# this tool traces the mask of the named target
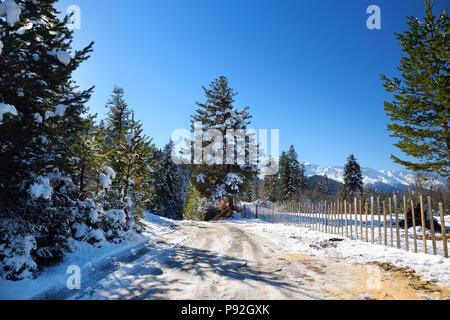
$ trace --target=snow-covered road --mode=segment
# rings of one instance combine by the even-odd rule
[[[130,263],[126,263],[92,287],[78,294],[76,298],[85,299],[222,299],[226,300],[243,299],[393,299],[450,298],[448,289],[413,278],[407,278],[412,274],[401,272],[388,272],[373,264],[360,264],[343,256],[337,248],[339,242],[329,241],[333,236],[327,235],[308,244],[303,237],[302,244],[307,244],[310,249],[304,251],[299,244],[299,239],[288,230],[298,231],[301,238],[302,229],[253,221],[237,220],[213,223],[187,222],[176,223],[177,230],[161,238],[162,249],[153,251]]]
[[[241,299],[246,300],[339,299],[450,299],[450,259],[421,253],[417,254],[398,249],[347,239],[304,228],[241,218],[238,214],[225,221],[215,222],[174,221],[148,214],[145,221],[146,231],[135,239],[118,244],[105,243],[95,246],[79,242],[74,243],[76,250],[66,256],[62,263],[44,270],[37,278],[15,282],[0,280],[0,299],[157,299],[198,300],[215,299],[228,300]],[[66,286],[67,268],[72,265],[80,266],[81,273],[81,290],[69,290]]]

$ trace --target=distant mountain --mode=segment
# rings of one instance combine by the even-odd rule
[[[362,168],[363,178],[363,183],[367,186],[383,192],[398,191],[405,191],[410,186],[415,184],[415,174],[407,171],[378,170],[370,168]],[[344,167],[336,166],[328,166],[326,167],[308,163],[305,163],[306,174],[308,177],[319,176],[323,176],[326,174],[329,178],[342,183],[344,182],[343,175],[344,171]],[[436,178],[428,182],[428,186],[433,185],[444,186],[446,181],[442,178]]]

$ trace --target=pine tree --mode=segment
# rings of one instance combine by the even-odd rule
[[[353,197],[358,195],[362,192],[363,188],[363,180],[362,175],[361,168],[353,154],[347,158],[347,162],[344,169],[344,193],[346,197]]]
[[[9,110],[0,120],[0,212],[8,216],[2,216],[2,227],[7,226],[7,233],[1,232],[0,247],[3,252],[14,252],[16,241],[27,243],[26,247],[30,249],[27,253],[17,253],[25,259],[9,259],[18,263],[14,265],[0,265],[0,269],[6,270],[7,277],[13,279],[29,277],[37,268],[36,261],[40,264],[58,260],[67,247],[66,240],[70,235],[70,228],[78,199],[78,191],[72,180],[76,172],[76,167],[72,161],[83,140],[82,132],[89,120],[82,117],[86,110],[85,104],[91,95],[92,88],[80,92],[72,79],[72,74],[82,62],[89,58],[93,43],[80,51],[71,51],[72,33],[66,26],[67,18],[63,21],[58,20],[58,13],[54,7],[55,0],[28,1],[22,0],[8,0],[0,4],[0,48],[0,108]]]
[[[257,173],[257,166],[249,160],[250,148],[253,143],[251,136],[247,132],[251,117],[248,111],[249,107],[239,110],[234,107],[234,98],[237,94],[229,85],[227,78],[221,76],[210,84],[209,88],[203,87],[207,101],[203,103],[196,102],[199,108],[192,117],[192,128],[195,134],[195,123],[201,123],[203,129],[199,137],[203,142],[199,148],[194,147],[193,153],[201,152],[202,156],[201,163],[195,163],[191,167],[193,183],[202,196],[209,198],[216,202],[226,198],[233,210],[235,196],[244,192],[250,187],[249,183]],[[228,150],[227,136],[232,129],[236,134],[240,130],[246,136],[243,148],[238,147],[239,142],[235,136],[228,139],[234,139],[235,145],[233,149]],[[222,135],[222,141],[213,141],[219,146],[209,151],[209,143],[206,134],[206,130],[215,130]],[[219,161],[208,162],[204,155],[217,157]]]
[[[450,156],[450,137],[448,127],[450,115],[450,78],[449,74],[450,62],[449,46],[450,38],[450,21],[446,10],[435,17],[432,11],[434,3],[426,0],[426,15],[423,21],[413,17],[408,17],[409,30],[401,34],[396,34],[402,47],[402,51],[406,53],[401,59],[399,69],[402,78],[389,79],[385,76],[381,76],[387,91],[394,93],[394,102],[385,102],[385,110],[392,122],[388,127],[392,134],[399,141],[395,144],[403,153],[417,160],[406,161],[392,155],[393,160],[411,170],[433,172],[445,176],[449,176]]]

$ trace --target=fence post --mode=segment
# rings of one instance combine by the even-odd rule
[[[430,224],[431,233],[432,237],[432,241],[433,253],[435,255],[437,254],[436,239],[435,234],[434,223],[431,198],[429,195],[427,198],[428,205],[428,209]]]
[[[331,202],[331,232],[332,234],[336,234],[336,204],[335,202]]]
[[[412,220],[413,228],[414,246],[414,252],[417,253],[417,238],[416,229],[415,212],[414,204],[413,200],[411,200],[411,204]]]
[[[426,232],[425,225],[426,227],[425,219],[423,203],[423,197],[421,194],[419,198],[420,200],[421,220],[422,228],[422,230],[423,246],[425,255],[427,253],[426,236]]]
[[[396,230],[396,245],[397,249],[399,249],[401,248],[400,239],[399,226],[398,207],[398,201],[396,193],[393,200],[394,202],[395,223],[397,225],[395,226]]]
[[[443,205],[440,201],[439,206],[440,215],[441,223],[441,231],[442,239],[443,243],[444,257],[447,258],[449,257],[448,252],[448,247],[446,233],[446,229],[444,215]]]
[[[315,230],[315,214],[314,216],[315,208],[315,203],[312,203],[311,208],[311,226],[312,230]]]
[[[371,243],[374,244],[374,212],[374,198],[372,195],[371,200]]]
[[[344,202],[344,206],[345,222],[345,235],[347,239],[349,235],[348,228],[348,218],[347,203],[345,199]]]
[[[380,246],[382,243],[381,223],[381,216],[380,201],[380,197],[377,197],[377,207],[378,221],[378,225],[379,241]]]
[[[408,251],[409,251],[409,244],[408,227],[407,207],[406,200],[406,196],[403,196],[404,208],[404,213],[405,225],[404,223],[405,231],[405,250]]]
[[[301,202],[299,202],[298,205],[299,218],[298,223],[300,228],[302,226],[301,223]]]
[[[338,234],[342,235],[341,220],[340,215],[341,217],[341,205],[340,200],[337,200],[337,220]]]
[[[272,224],[274,224],[274,220],[275,210],[275,205],[273,202],[272,209]]]
[[[383,210],[384,220],[383,218],[384,223],[382,224],[384,224],[383,229],[384,227],[384,245],[387,246],[387,217],[386,206],[386,202],[387,201],[383,200]]]
[[[334,212],[333,216],[334,224],[334,234],[338,234],[339,233],[338,228],[337,220],[338,212],[338,206],[337,202],[334,202]]]
[[[360,226],[361,236],[360,234],[361,241],[365,240],[363,238],[363,213],[362,200],[360,197],[359,201],[359,205],[360,219]]]
[[[334,206],[334,202],[331,201],[330,204],[330,234],[334,234],[335,233],[334,228],[335,227],[334,222],[334,212],[335,208]]]
[[[256,203],[256,219],[258,219],[258,203]]]
[[[351,200],[348,205],[349,207],[349,219],[350,223],[349,227],[350,235],[350,239],[353,239],[353,222],[352,207]]]
[[[389,206],[390,222],[390,246],[393,247],[393,230],[392,221],[393,217],[392,214],[392,202],[390,197],[389,200]]]
[[[353,208],[354,206],[355,222],[355,240],[358,240],[359,236],[358,235],[358,223],[357,208],[358,204],[357,206],[357,200],[358,199],[354,198],[354,203]]]
[[[365,204],[365,232],[366,242],[369,242],[368,235],[368,216],[369,204],[367,201]]]
[[[318,229],[321,233],[323,230],[323,224],[322,215],[323,217],[322,206],[320,202],[318,204],[318,215],[319,229]]]

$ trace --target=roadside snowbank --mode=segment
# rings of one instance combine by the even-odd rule
[[[65,288],[67,279],[71,275],[66,272],[70,266],[78,266],[81,270],[82,283],[89,281],[89,275],[93,273],[98,269],[107,264],[114,264],[117,258],[127,255],[132,254],[141,248],[153,238],[172,232],[174,229],[174,221],[148,213],[146,217],[143,221],[146,230],[141,234],[136,234],[128,240],[118,244],[111,243],[105,241],[94,246],[86,242],[72,240],[71,244],[74,249],[74,253],[67,253],[64,258],[63,262],[55,266],[44,269],[36,279],[17,281],[0,280],[0,300],[25,300],[39,298],[43,296],[46,292],[55,291]]]

